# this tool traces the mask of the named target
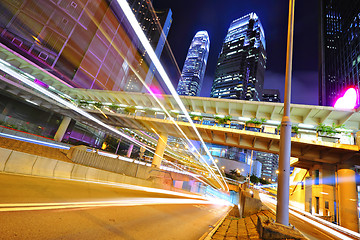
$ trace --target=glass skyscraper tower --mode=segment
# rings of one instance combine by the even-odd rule
[[[235,20],[231,24],[224,41],[222,49],[219,57],[215,74],[215,78],[212,87],[210,97],[219,98],[238,99],[260,101],[262,96],[262,93],[266,63],[265,37],[263,28],[259,19],[255,13],[251,13],[247,15]]]
[[[320,3],[321,18],[320,16],[320,67],[319,71],[320,75],[319,88],[319,105],[332,106],[340,95],[349,87],[360,87],[360,11],[360,1],[346,0],[339,1],[331,0],[322,0]]]
[[[181,78],[178,83],[177,92],[179,95],[198,96],[200,93],[201,88],[206,68],[207,60],[208,59],[210,42],[209,37],[207,31],[198,31],[194,37],[189,48],[187,56],[182,71]]]

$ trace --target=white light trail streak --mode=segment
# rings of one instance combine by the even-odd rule
[[[178,104],[181,110],[185,115],[187,119],[190,123],[210,159],[213,163],[222,178],[225,185],[220,182],[220,184],[224,190],[229,190],[225,180],[220,171],[206,145],[197,129],[187,111],[185,107],[175,89],[172,84],[170,79],[164,69],[162,65],[156,55],[147,38],[144,33],[141,29],[136,18],[133,13],[126,0],[116,0],[119,4],[131,25],[148,54],[155,67],[156,67],[160,75],[171,93]],[[206,168],[210,171],[208,172],[214,173],[204,159],[200,158],[204,163],[207,167]],[[217,175],[213,174],[212,175],[217,179]]]
[[[334,230],[333,229],[322,224],[307,217],[305,217],[305,215],[309,214],[305,212],[297,209],[297,211],[301,212],[303,215],[300,214],[290,209],[289,212],[293,215],[311,224],[312,225],[317,227],[331,234],[344,240],[351,240],[354,238],[350,238],[339,232]],[[264,194],[260,194],[260,198],[273,204],[276,205],[277,201],[268,196]],[[360,238],[360,234],[354,232],[350,234],[357,234]],[[351,231],[347,229],[345,229],[348,231]],[[321,220],[323,219],[319,219],[319,221]],[[333,227],[337,227],[339,226],[335,226]],[[292,208],[294,207],[289,207]]]
[[[0,212],[28,211],[41,210],[69,209],[74,208],[104,207],[123,207],[130,206],[153,205],[176,204],[195,204],[218,205],[226,205],[219,201],[207,200],[186,199],[176,198],[127,198],[125,199],[121,199],[114,201],[99,201],[77,202],[51,203],[16,203],[0,204]]]

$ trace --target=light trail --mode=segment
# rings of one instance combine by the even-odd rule
[[[22,141],[28,142],[40,145],[56,148],[61,149],[65,149],[67,150],[71,148],[68,146],[61,145],[59,144],[51,143],[43,141],[31,139],[30,138],[26,138],[9,134],[1,133],[0,132],[0,136],[3,137],[9,138]]]
[[[87,183],[91,183],[100,185],[104,185],[114,187],[130,190],[137,191],[141,191],[145,192],[152,193],[164,194],[174,196],[183,197],[202,200],[209,201],[222,205],[231,205],[233,204],[228,201],[223,199],[206,196],[201,195],[196,193],[189,193],[179,192],[168,190],[156,188],[140,186],[136,185],[132,185],[124,183],[113,182],[105,181],[95,181],[80,179],[73,179],[57,177],[55,178],[58,179],[68,181],[80,182]],[[3,173],[6,174],[8,173]]]
[[[221,173],[220,169],[217,166],[211,154],[202,138],[185,107],[176,91],[171,82],[171,81],[162,65],[156,55],[147,38],[144,33],[141,29],[136,18],[133,13],[126,0],[116,0],[122,9],[125,15],[132,27],[149,56],[161,77],[165,83],[168,89],[171,93],[178,104],[181,110],[185,115],[199,139],[202,145],[210,159],[216,167],[222,179],[224,184],[220,181],[219,183],[223,190],[230,191],[225,180]],[[202,160],[209,172],[213,173],[214,178],[218,181],[217,178],[218,178],[204,159],[200,157],[201,161]],[[151,91],[149,92],[155,96]],[[191,144],[192,145],[191,141],[189,141]]]
[[[316,220],[316,221],[309,218],[310,217],[315,218],[315,217],[310,214],[299,209],[297,209],[291,206],[289,206],[289,212],[293,215],[302,220],[327,232],[335,236],[344,240],[351,240],[354,238],[350,238],[343,234],[339,232],[338,231],[346,232],[345,233],[360,239],[360,234],[350,230],[334,224],[324,221],[326,220],[316,218]],[[271,203],[275,205],[278,204],[276,200],[264,194],[260,193],[260,197],[262,202],[264,200]],[[302,214],[300,214],[296,212],[300,212]],[[334,229],[337,229],[337,231]]]
[[[93,121],[103,127],[125,138],[138,145],[146,148],[150,152],[155,154],[155,152],[149,150],[148,146],[130,137],[118,130],[110,126],[74,105],[70,102],[66,101],[60,97],[35,83],[23,75],[11,69],[12,66],[8,63],[0,59],[0,69],[10,75],[16,78],[22,82],[40,92],[63,105],[68,108],[72,110]],[[44,143],[36,140],[30,140],[26,138],[18,137],[18,140],[21,140],[36,143],[41,145],[45,145]],[[56,147],[61,149],[60,145],[49,143],[48,146]],[[187,174],[189,172],[182,171]],[[66,147],[65,149],[70,149]]]
[[[67,209],[77,208],[108,207],[124,207],[131,206],[154,205],[161,205],[188,204],[223,205],[229,205],[223,203],[219,201],[209,200],[183,199],[179,198],[127,198],[125,199],[121,199],[114,201],[99,201],[77,202],[51,203],[14,203],[0,204],[0,212],[8,212],[25,211],[44,210]]]
[[[155,154],[153,151],[149,150],[148,146],[144,144],[139,142],[114,128],[104,123],[71,103],[66,101],[58,96],[34,83],[35,82],[30,81],[24,75],[17,72],[11,69],[12,66],[8,63],[2,60],[0,62],[0,66],[2,70],[12,76],[56,101],[75,111],[87,118],[93,121],[103,127],[131,141],[138,145],[145,147],[149,151]],[[167,85],[170,83],[170,89],[168,85],[168,87],[171,92],[177,94],[174,96],[180,107],[185,114],[202,143],[204,148],[212,162],[214,163],[214,159],[212,157],[199,133],[180,99],[171,83],[171,82],[161,64],[157,58],[147,39],[139,26],[137,21],[126,1],[118,2],[120,6],[124,4],[128,7],[127,12],[132,18],[131,24],[134,29],[136,33],[140,32],[142,37],[138,36],[142,44],[145,38],[145,45],[143,44],[149,55],[153,55],[151,58],[158,70],[161,74],[162,78],[165,73],[166,78],[163,78]],[[185,134],[180,128],[164,107],[160,102],[156,96],[151,90],[145,83],[135,70],[134,72],[138,78],[144,85],[154,98],[167,114],[180,131],[185,137],[190,144],[195,148],[195,147]],[[201,163],[205,167],[224,190],[228,188],[226,182],[216,164],[215,165],[220,175],[223,180],[224,184],[220,181],[217,175],[213,171],[205,160],[200,156]],[[159,71],[159,65],[161,70],[163,71]],[[154,62],[154,59],[158,61]],[[30,78],[34,78],[31,75]],[[196,152],[199,153],[196,148]],[[156,57],[153,59],[154,55]],[[131,69],[133,69],[131,65]]]

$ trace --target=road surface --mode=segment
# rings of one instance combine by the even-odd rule
[[[138,190],[127,189],[119,186],[112,186],[66,180],[59,180],[17,175],[5,174],[0,173],[0,239],[116,239],[134,240],[139,239],[182,239],[187,240],[198,239],[227,212],[228,206],[211,203],[202,199]]]

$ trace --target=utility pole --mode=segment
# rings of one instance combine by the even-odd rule
[[[294,12],[295,0],[289,0],[289,8],[288,29],[287,44],[286,67],[285,83],[284,104],[284,111],[282,120],[281,125],[280,142],[279,165],[278,185],[277,194],[276,222],[288,226],[289,224],[289,188],[290,166],[291,144],[291,127],[290,112],[291,90],[292,65],[293,51],[294,18]]]

